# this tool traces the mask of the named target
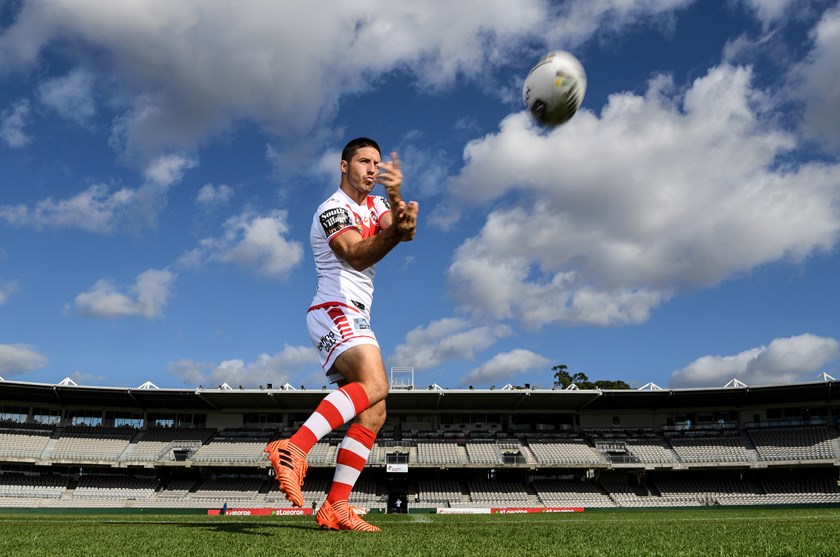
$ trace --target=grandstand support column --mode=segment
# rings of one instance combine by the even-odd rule
[[[530,392],[527,391],[519,393],[519,397],[515,404],[513,406],[512,410],[516,410],[529,396],[530,398]]]
[[[211,402],[203,395],[204,389],[200,387],[195,390],[196,396],[204,403],[214,410],[221,411],[219,407]]]

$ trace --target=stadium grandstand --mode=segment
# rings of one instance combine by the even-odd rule
[[[582,508],[840,504],[838,473],[840,462],[840,382],[828,378],[820,382],[752,387],[739,383],[717,389],[561,390],[532,388],[454,389],[398,384],[388,397],[389,415],[350,501],[355,505],[386,510],[397,497],[414,509],[449,509],[487,507],[578,507]],[[264,386],[257,389],[233,388],[161,389],[149,384],[136,388],[121,388],[0,381],[0,507],[71,508],[213,509],[223,507],[277,508],[291,505],[277,488],[263,450],[268,440],[294,432],[323,396],[326,390]],[[342,430],[322,439],[309,455],[309,473],[303,490],[307,506],[323,500],[330,481]]]

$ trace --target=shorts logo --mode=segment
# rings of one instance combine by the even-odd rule
[[[360,330],[370,330],[370,325],[367,319],[363,318],[354,318],[353,321],[355,329]]]
[[[342,207],[336,207],[325,211],[318,217],[325,233],[328,238],[337,232],[349,226],[353,225],[349,211]]]
[[[329,332],[329,333],[321,337],[320,342],[316,348],[320,351],[329,351],[336,343],[336,338],[334,332]]]

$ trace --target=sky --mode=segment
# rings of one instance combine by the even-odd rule
[[[835,1],[759,0],[413,1],[363,0],[354,2],[212,1],[0,0],[0,377],[8,381],[135,387],[149,381],[161,388],[282,385],[315,389],[327,384],[304,325],[316,281],[308,234],[314,210],[339,186],[339,150],[352,137],[370,136],[403,161],[403,196],[421,205],[416,239],[399,245],[377,267],[372,320],[387,368],[413,368],[414,385],[453,388],[523,385],[550,389],[556,364],[594,380],[624,380],[635,388],[722,387],[734,379],[751,386],[840,378],[840,3]],[[523,79],[545,52],[560,49],[574,53],[586,69],[588,84],[582,107],[570,122],[549,130],[536,125],[520,105]]]

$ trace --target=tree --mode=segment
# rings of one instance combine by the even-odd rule
[[[631,389],[630,385],[622,380],[599,380],[594,382],[594,387],[605,390],[620,390],[624,389],[627,390]]]
[[[568,371],[568,367],[564,364],[558,364],[551,368],[554,373],[554,388],[566,389],[573,384],[580,389],[597,389],[612,390],[631,389],[630,385],[622,380],[599,380],[591,382],[585,373],[579,372],[572,374]]]
[[[569,374],[567,366],[564,364],[560,364],[552,367],[551,369],[555,371],[554,376],[554,386],[560,388],[564,389],[568,388],[573,381],[573,377]]]
[[[572,377],[573,383],[577,385],[580,388],[591,388],[591,384],[587,375],[581,372],[576,372]]]

